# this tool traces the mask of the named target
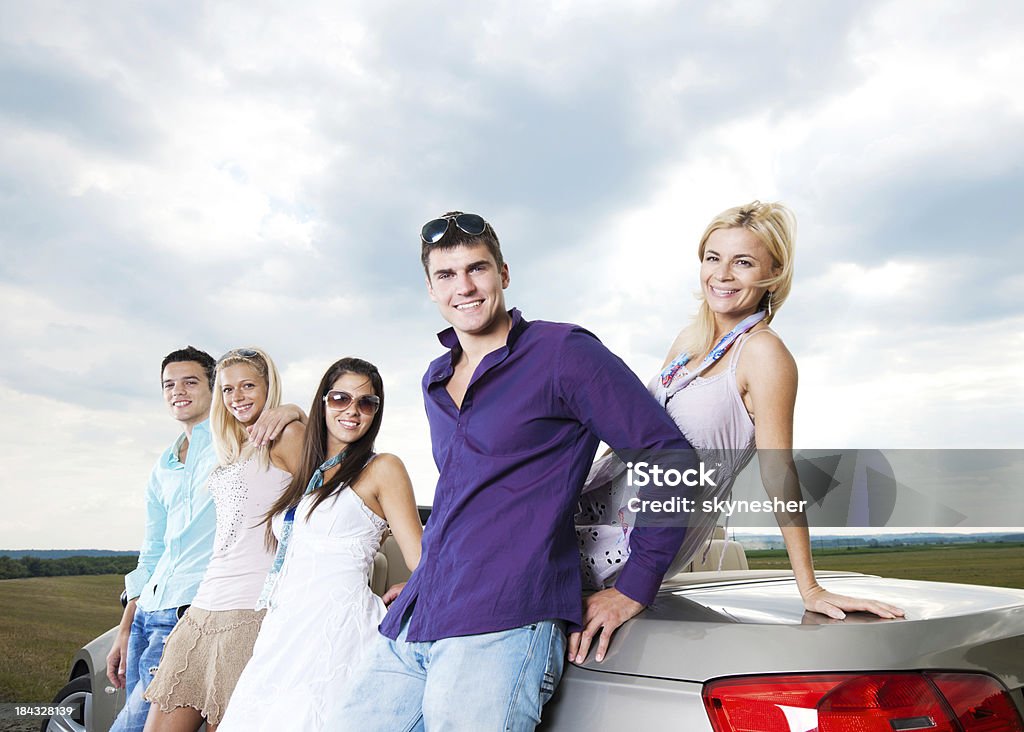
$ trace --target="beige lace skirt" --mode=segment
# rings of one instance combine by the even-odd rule
[[[212,611],[190,607],[167,638],[158,669],[145,694],[146,699],[158,705],[164,713],[179,707],[195,708],[212,724],[219,724],[240,675],[251,655],[265,611],[242,610]]]

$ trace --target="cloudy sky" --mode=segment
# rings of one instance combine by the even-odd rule
[[[1017,383],[1024,358],[1020,204],[1024,190],[1024,46],[1018,41],[1024,6],[1014,2],[632,2],[408,3],[0,2],[0,338],[2,548],[134,548],[141,542],[144,483],[154,460],[178,431],[162,404],[158,370],[163,354],[190,342],[217,355],[232,346],[258,344],[269,350],[284,374],[286,398],[307,407],[322,369],[341,355],[359,355],[380,365],[388,390],[388,416],[378,445],[407,461],[421,504],[430,502],[435,478],[419,391],[421,370],[440,350],[433,334],[444,325],[425,295],[417,232],[422,222],[451,207],[482,213],[499,231],[513,277],[506,299],[530,317],[586,324],[646,380],[695,308],[696,243],[707,221],[724,208],[756,198],[789,203],[800,222],[795,290],[775,322],[801,367],[795,443],[802,448],[1020,448],[1024,442],[1024,398]]]

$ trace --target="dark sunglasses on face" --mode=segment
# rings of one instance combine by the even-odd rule
[[[348,408],[355,399],[356,406],[359,412],[367,416],[373,416],[378,410],[380,406],[380,398],[375,395],[365,395],[361,396],[356,399],[350,394],[344,391],[336,390],[331,390],[323,398],[327,408],[334,411],[341,411]]]
[[[435,244],[444,237],[448,230],[450,223],[454,222],[458,229],[471,236],[478,236],[483,234],[486,229],[487,223],[480,215],[464,213],[435,219],[427,222],[421,229],[421,240],[428,244]]]

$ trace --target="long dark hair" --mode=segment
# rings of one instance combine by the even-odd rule
[[[368,377],[375,393],[380,398],[380,405],[366,433],[347,448],[339,470],[319,488],[313,491],[315,498],[306,518],[327,498],[355,482],[365,467],[373,451],[374,443],[381,426],[385,402],[385,398],[382,379],[376,366],[359,358],[347,357],[339,360],[330,366],[324,375],[313,398],[304,439],[301,467],[294,475],[290,484],[267,513],[265,519],[269,539],[273,539],[270,522],[273,516],[298,504],[304,496],[306,488],[315,470],[331,456],[327,455],[327,430],[325,416],[326,409],[323,398],[339,377],[348,372]]]

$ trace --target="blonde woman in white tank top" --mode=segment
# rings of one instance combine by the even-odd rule
[[[719,493],[728,493],[735,476],[757,451],[763,484],[771,495],[793,496],[800,488],[789,479],[796,474],[792,459],[793,416],[797,387],[797,364],[779,336],[767,327],[788,295],[792,284],[795,218],[783,204],[754,202],[724,211],[710,223],[699,242],[701,305],[695,318],[674,340],[660,372],[650,383],[649,390],[663,404],[697,452],[712,452],[725,459],[725,480],[719,481]],[[614,578],[607,556],[616,564],[607,525],[614,526],[621,538],[618,550],[628,555],[628,527],[619,527],[614,515],[623,497],[623,481],[608,477],[617,474],[603,458],[591,472],[591,476],[578,519],[584,576],[607,587]],[[840,620],[850,611],[866,611],[888,619],[904,615],[902,609],[880,602],[834,594],[823,588],[815,579],[806,520],[802,513],[776,515],[805,608]],[[712,531],[717,516],[710,515],[691,526],[673,567],[677,570],[688,564]]]

